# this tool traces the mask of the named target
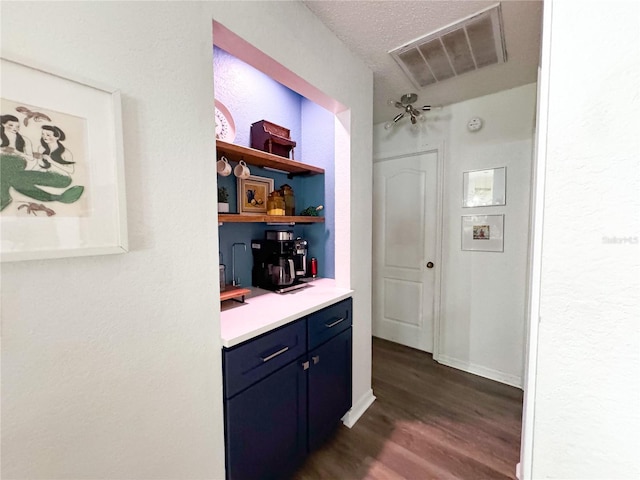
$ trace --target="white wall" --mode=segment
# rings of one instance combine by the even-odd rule
[[[543,106],[548,112],[546,171],[539,307],[540,311],[537,373],[528,386],[535,387],[534,413],[526,417],[533,425],[533,478],[598,479],[640,478],[640,297],[640,166],[640,142],[637,113],[640,109],[640,4],[636,2],[580,2],[553,1],[550,24],[550,69],[543,71],[542,80],[549,89],[549,102]],[[617,238],[620,243],[607,243]]]
[[[534,83],[521,87],[452,105],[450,130],[445,169],[445,188],[444,213],[442,315],[439,361],[460,368],[513,385],[522,386],[529,216],[529,201],[536,90]],[[463,184],[463,171],[506,166],[506,206],[462,208]],[[504,253],[461,251],[461,215],[473,215],[478,214],[504,214]],[[472,133],[467,130],[467,120],[477,115],[484,120],[483,129]]]
[[[214,313],[217,253],[216,218],[206,212],[216,212],[214,154],[210,135],[214,127],[210,107],[213,103],[210,36],[211,26],[200,10],[171,3],[146,4],[80,3],[13,3],[2,4],[2,52],[118,88],[122,91],[130,254],[2,264],[2,471],[5,478],[148,478],[209,477],[222,474],[222,446],[220,346],[216,333],[218,321]],[[39,27],[24,30],[25,22]]]
[[[2,2],[2,53],[122,89],[130,254],[2,264],[2,471],[5,478],[220,478],[224,477],[221,364],[217,299],[217,234],[212,105],[213,101],[211,19],[216,19],[351,108],[353,211],[361,211],[371,195],[371,118],[372,75],[298,2],[114,2],[42,3]],[[370,389],[370,222],[353,214],[351,234],[351,283],[355,289],[354,398]]]
[[[510,384],[521,386],[524,353],[525,295],[526,287],[530,180],[536,91],[535,84],[525,86],[451,105],[441,111],[428,114],[428,122],[417,135],[406,125],[399,125],[391,132],[384,130],[382,124],[374,126],[374,154],[377,158],[424,149],[428,146],[444,146],[444,174],[442,289],[440,336],[437,359],[443,363]],[[462,208],[462,175],[466,171],[507,166],[507,206]],[[461,216],[472,214],[505,214],[505,240],[503,253],[461,251]],[[481,131],[471,133],[466,129],[467,120],[477,115],[485,121]]]

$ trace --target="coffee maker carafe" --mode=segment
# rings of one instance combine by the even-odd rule
[[[274,263],[267,264],[267,269],[268,273],[271,277],[271,282],[274,286],[281,287],[291,286],[295,281],[296,277],[295,272],[294,260],[285,256],[279,256],[273,258]]]

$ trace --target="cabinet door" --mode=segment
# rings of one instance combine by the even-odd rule
[[[245,479],[262,480],[287,478],[303,463],[307,450],[306,440],[307,434],[307,372],[303,367],[303,358],[291,363],[252,386],[225,403],[226,413],[225,422],[227,473],[229,479]]]
[[[341,417],[351,408],[352,384],[352,329],[350,328],[309,353],[310,364],[308,381],[309,409],[308,413],[309,423],[309,450],[313,450],[320,446],[332,433],[339,424]]]

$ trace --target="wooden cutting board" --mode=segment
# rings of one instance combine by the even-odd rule
[[[249,289],[230,285],[226,285],[224,291],[220,292],[220,301],[223,301],[241,297],[248,295],[251,291]]]

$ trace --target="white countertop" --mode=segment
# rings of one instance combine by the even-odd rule
[[[318,279],[308,283],[309,286],[303,289],[284,294],[278,294],[258,289],[252,289],[252,295],[247,297],[244,304],[230,300],[223,302],[220,325],[222,343],[224,347],[231,347],[293,321],[351,296],[354,291],[344,288],[337,288],[334,279]]]

